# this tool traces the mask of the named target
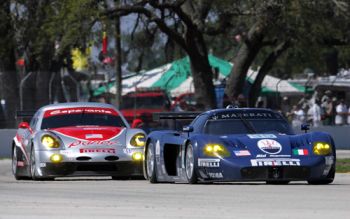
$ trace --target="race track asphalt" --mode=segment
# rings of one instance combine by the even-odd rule
[[[64,178],[53,181],[42,182],[26,181],[16,181],[10,172],[10,160],[0,160],[0,219],[17,218],[83,218],[191,218],[242,218],[247,219],[252,218],[275,219],[292,218],[318,218],[331,218],[344,219],[350,217],[350,174],[337,174],[334,183],[330,185],[309,185],[304,182],[297,182],[286,185],[267,185],[263,183],[228,183],[201,185],[173,184],[151,184],[144,180],[113,181],[108,177]]]

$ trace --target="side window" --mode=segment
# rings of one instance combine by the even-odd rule
[[[30,125],[31,128],[34,129],[35,129],[36,124],[38,120],[38,116],[39,114],[40,113],[36,112],[31,120]]]
[[[203,129],[203,127],[205,123],[207,120],[208,116],[205,114],[203,114],[201,115],[194,120],[192,124],[194,129],[193,133],[201,133]]]

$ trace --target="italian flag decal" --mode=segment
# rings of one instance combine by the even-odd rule
[[[307,149],[293,149],[293,155],[308,155],[309,153]]]

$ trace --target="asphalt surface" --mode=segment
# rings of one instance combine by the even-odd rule
[[[349,218],[350,212],[350,174],[337,174],[334,183],[330,185],[308,185],[304,182],[298,182],[287,185],[267,185],[263,183],[228,183],[201,185],[173,184],[151,184],[144,180],[113,181],[109,177],[63,178],[53,181],[16,181],[10,172],[10,160],[0,160],[0,219],[15,218],[115,218],[245,218],[264,218],[268,219],[275,218]]]

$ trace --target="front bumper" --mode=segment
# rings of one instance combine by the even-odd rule
[[[136,152],[143,152],[143,148],[137,148],[133,149],[127,149],[122,152],[113,154],[108,152],[88,153],[81,153],[68,150],[35,151],[37,168],[36,170],[38,178],[72,176],[143,176],[142,160],[136,161],[132,160],[132,154]],[[50,160],[50,157],[54,154],[60,154],[63,158],[62,162],[55,163]]]
[[[311,157],[275,158],[263,159],[247,158],[211,159],[203,158],[204,162],[199,159],[198,164],[197,173],[200,180],[205,181],[297,181],[314,180],[327,179],[328,174],[335,165],[335,160],[334,156],[310,156]]]
[[[52,177],[75,176],[143,176],[142,161],[113,161],[111,162],[67,162],[55,164],[53,163],[41,163],[41,166],[38,171],[41,176],[46,177]]]

